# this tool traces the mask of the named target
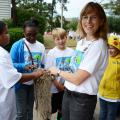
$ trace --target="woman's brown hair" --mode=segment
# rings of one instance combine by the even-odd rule
[[[97,32],[96,31],[96,36],[94,37],[99,38],[104,38],[102,39],[107,40],[107,33],[108,29],[107,18],[105,13],[103,9],[100,4],[94,2],[90,2],[87,4],[86,5],[82,10],[80,15],[80,19],[78,23],[77,31],[80,35],[81,39],[82,38],[86,37],[86,34],[84,30],[83,31],[82,22],[82,18],[83,16],[88,14],[94,11],[96,12],[99,17],[99,19],[101,19],[102,24],[101,25]]]

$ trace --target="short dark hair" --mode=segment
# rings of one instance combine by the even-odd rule
[[[3,21],[0,21],[0,36],[2,34],[6,25]]]
[[[37,27],[38,29],[39,22],[34,18],[29,19],[31,20],[25,21],[25,22],[23,26],[23,30],[24,29],[27,27]]]

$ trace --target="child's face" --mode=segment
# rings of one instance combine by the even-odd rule
[[[38,31],[36,27],[26,27],[24,31],[24,35],[27,41],[31,43],[35,43],[36,39],[36,38]]]
[[[2,34],[0,36],[0,45],[3,47],[5,47],[8,43],[9,45],[10,37],[8,33],[8,29],[6,25],[5,27]]]
[[[120,52],[118,49],[111,45],[109,45],[109,54],[112,58],[113,57],[117,56]]]
[[[62,38],[58,37],[54,38],[54,41],[57,47],[62,50],[63,49],[65,49],[66,41],[67,41],[67,37],[65,36]]]
[[[100,19],[96,12],[93,11],[83,16],[82,17],[82,23],[81,21],[83,29],[87,36],[93,36],[94,37],[100,26],[102,21],[100,21]]]

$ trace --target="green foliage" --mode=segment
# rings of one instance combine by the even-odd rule
[[[13,28],[14,26],[12,19],[3,19],[3,21],[7,24],[8,28]]]
[[[44,0],[36,0],[36,3],[31,0],[15,0],[15,4],[14,2],[12,2],[12,7],[13,6],[15,7],[17,11],[13,11],[13,15],[15,13],[17,13],[13,16],[17,16],[13,18],[15,19],[14,21],[16,22],[14,22],[17,27],[22,27],[24,22],[32,17],[33,17],[37,18],[40,22],[40,27],[39,25],[40,31],[40,33],[43,34],[46,29],[48,30],[52,30],[53,28],[57,26],[58,27],[60,26],[60,22],[61,21],[56,20],[55,24],[53,18],[53,17],[56,12],[57,15],[56,9],[56,5],[57,3],[61,3],[61,0],[51,0],[51,3],[44,2],[46,1]],[[68,0],[63,0],[63,9],[66,10],[67,10],[66,4],[68,3]],[[63,25],[64,28],[66,28],[67,22],[64,22]],[[58,23],[56,22],[58,21]],[[13,4],[14,3],[14,6]]]
[[[54,26],[53,24],[54,28],[56,28],[61,26],[60,20],[60,16],[56,16],[54,22]]]
[[[9,45],[6,46],[6,49],[9,51],[14,42],[15,42],[24,37],[23,33],[23,29],[21,28],[13,28],[9,29],[10,38],[10,42]],[[37,39],[37,40],[41,42],[42,43],[44,43],[44,39],[42,35],[39,33],[38,32]]]
[[[41,34],[43,34],[45,30],[49,25],[50,29],[50,31],[53,26],[53,13],[55,13],[55,6],[56,2],[54,0],[52,4],[51,3],[47,3],[43,1],[39,0],[36,2],[38,3],[30,3],[30,2],[29,0],[27,4],[24,2],[23,4],[19,4],[18,10],[17,13],[18,23],[19,21],[22,22],[19,20],[19,16],[21,20],[21,18],[22,16],[23,20],[21,21],[25,21],[27,17],[27,21],[29,18],[34,16],[34,17],[39,19],[40,23],[40,30]],[[26,15],[23,15],[24,14]]]
[[[39,33],[38,32],[37,39],[38,41],[44,44],[44,40],[43,35],[42,35]]]
[[[78,23],[78,19],[77,18],[73,18],[67,25],[67,27],[70,31],[70,29],[76,31]]]
[[[120,15],[120,0],[109,0],[107,3],[103,4],[103,7],[111,12],[109,13],[115,15]]]
[[[57,15],[54,19],[53,26],[53,28],[61,27],[61,16]],[[67,22],[66,20],[63,16],[63,27],[66,31],[68,29],[67,24],[68,24],[68,20]]]
[[[9,29],[10,38],[10,42],[9,45],[6,46],[6,49],[9,51],[12,45],[12,44],[18,40],[23,37],[23,32],[22,28],[13,28]]]
[[[46,21],[45,17],[40,15],[34,11],[33,10],[29,10],[23,9],[21,7],[17,9],[17,18],[19,18],[17,22],[18,26],[23,26],[23,24],[27,19],[28,21],[31,17],[35,17],[39,22],[39,31],[43,36],[46,26]]]
[[[67,0],[58,0],[59,3],[63,3],[63,8],[66,12],[67,10],[66,4],[70,2]]]
[[[109,32],[115,32],[120,33],[120,25],[119,27],[120,23],[120,17],[116,17],[110,16],[112,17],[108,17],[108,22],[109,28]]]

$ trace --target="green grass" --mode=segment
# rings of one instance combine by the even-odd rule
[[[55,46],[54,42],[52,38],[52,36],[48,35],[50,36],[44,36],[44,44],[46,48],[50,49],[54,47]],[[70,41],[68,38],[67,42],[67,46],[70,47],[75,47],[77,42],[76,41],[76,40],[71,39]]]

